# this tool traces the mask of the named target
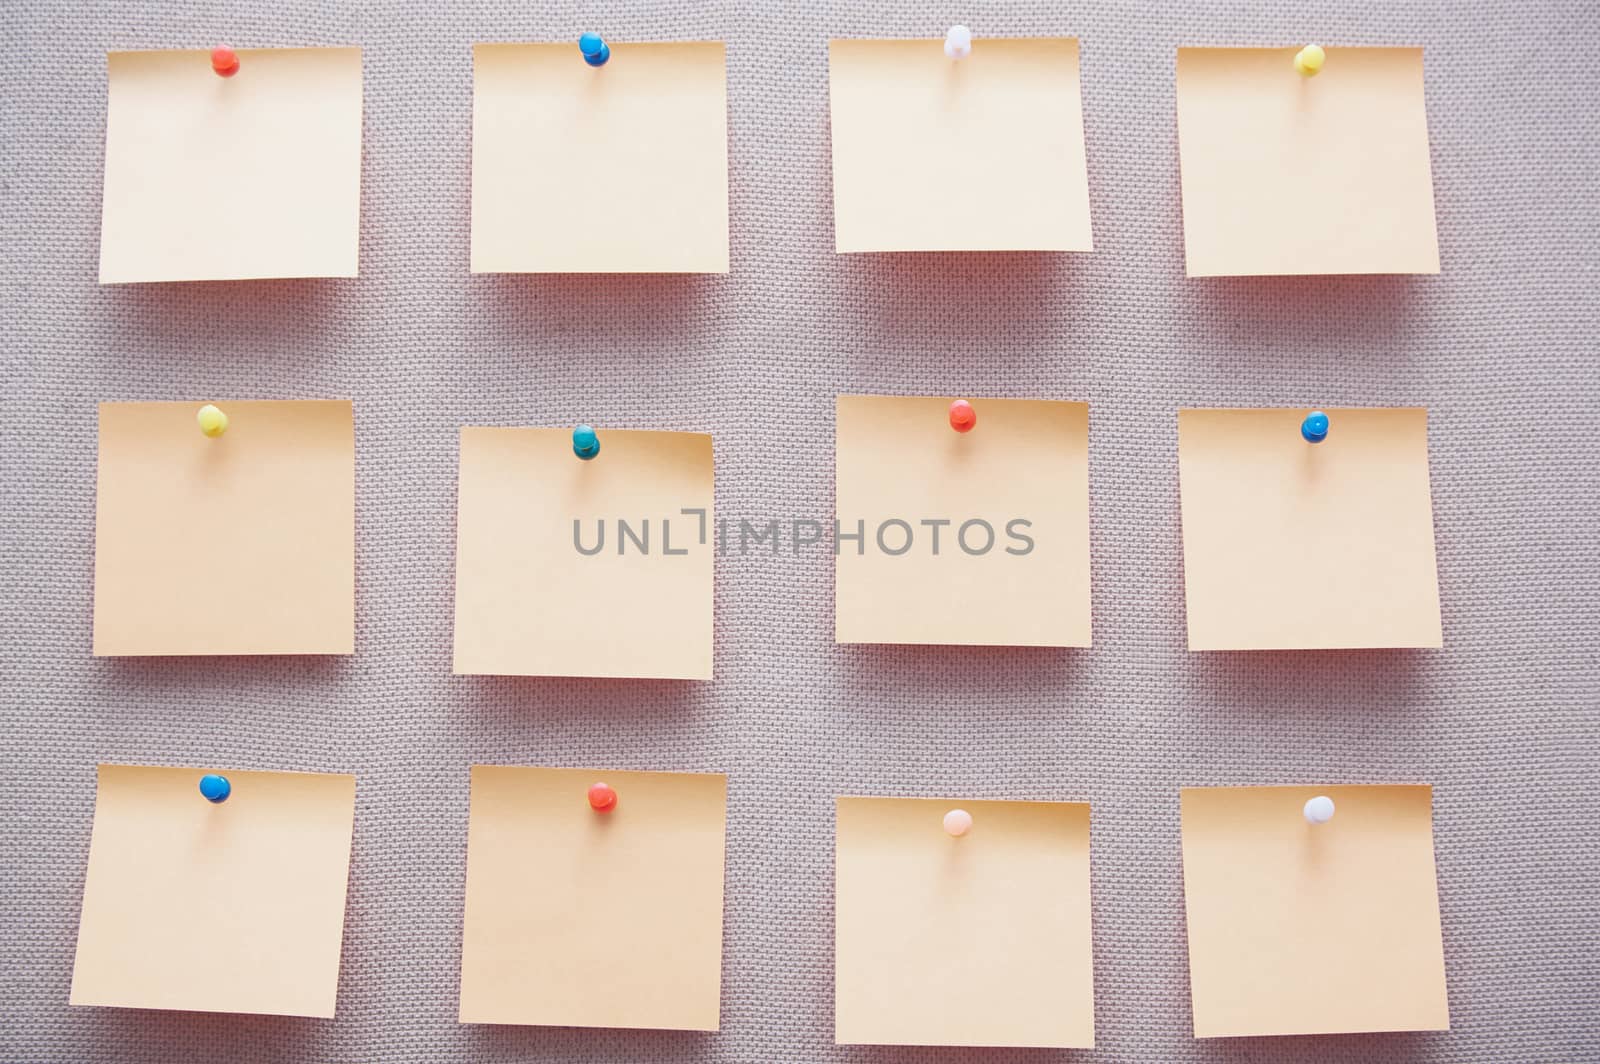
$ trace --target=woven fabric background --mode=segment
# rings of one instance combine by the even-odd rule
[[[1600,826],[1600,472],[1596,457],[1600,92],[1585,53],[1600,36],[1600,9],[1586,0],[1555,2],[860,2],[375,3],[7,0],[0,29],[0,265],[5,411],[0,483],[5,608],[0,656],[0,1060],[11,1062],[857,1061],[864,1062],[1600,1062]],[[828,551],[718,559],[716,681],[707,684],[451,677],[453,522],[458,425],[595,424],[714,432],[719,513],[732,518],[832,517],[832,397],[841,391],[1073,398],[1091,401],[1095,647],[1090,651],[835,647]],[[469,764],[484,762],[717,770],[730,774],[722,1032],[713,1035],[457,1025]],[[358,430],[358,654],[349,658],[95,660],[90,654],[97,400],[353,396]],[[832,1043],[832,796],[841,793],[1012,796],[1092,800],[1098,1040],[1094,1054],[836,1047]],[[356,772],[359,797],[337,1019],[328,1021],[67,1007],[98,760]],[[1196,1041],[1191,1036],[1178,823],[1181,784],[1431,781],[1453,1031],[1430,1034]],[[1427,405],[1446,646],[1442,652],[1188,654],[1185,647],[1174,409],[1203,405]],[[733,267],[728,277],[469,277],[470,44],[476,40],[567,39],[590,27],[622,39],[727,40]],[[100,287],[96,285],[107,49],[207,45],[359,44],[366,49],[361,279]],[[1187,281],[1184,276],[1173,91],[1174,46],[1306,41],[1423,45],[1443,272],[1438,276]],[[825,41],[831,36],[936,36],[959,20],[983,35],[1080,35],[1096,252],[1086,255],[834,255],[832,237]]]

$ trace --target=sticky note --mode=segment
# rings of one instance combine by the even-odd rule
[[[95,655],[350,654],[354,649],[354,440],[352,403],[348,401],[216,401],[229,420],[224,435],[205,437],[196,422],[201,402],[101,403],[95,567],[94,648]]]
[[[946,57],[941,40],[836,40],[829,42],[830,100],[836,248],[838,252],[942,251],[1090,251],[1092,239],[1080,92],[1078,40],[1069,38],[980,39],[973,42],[971,55],[959,62]]]
[[[462,428],[458,500],[454,671],[458,674],[545,675],[683,679],[712,678],[713,453],[711,436],[691,433],[614,430],[597,426],[602,451],[588,462],[574,456],[571,429]]]
[[[970,432],[959,433],[949,425],[950,398],[838,396],[836,410],[835,635],[838,643],[964,644],[1087,647],[1091,641],[1087,403],[971,398],[978,422]]]
[[[835,1025],[837,1043],[1090,1048],[1095,1044],[1090,889],[1090,807],[1085,803],[843,797],[836,799]],[[953,808],[965,809],[974,819],[969,832],[958,838],[946,834],[941,820]]]
[[[1306,409],[1192,409],[1179,411],[1179,458],[1189,650],[1229,650],[1441,647],[1442,635],[1427,454],[1427,417],[1424,409],[1327,409],[1331,429],[1323,443],[1308,444],[1299,433]]]
[[[471,271],[475,273],[617,272],[726,273],[729,267],[725,48],[721,42],[632,43],[607,41],[612,53],[604,67],[588,67],[575,41],[546,44],[475,44],[474,48]]]
[[[1310,78],[1295,71],[1294,48],[1179,48],[1177,58],[1177,106],[1187,275],[1426,274],[1439,272],[1421,48],[1328,48],[1322,73]]]
[[[213,73],[208,50],[112,52],[108,54],[108,102],[100,270],[100,283],[299,277],[353,277],[357,275],[362,121],[362,62],[359,48],[239,49],[240,71],[227,79]]]
[[[335,1011],[356,792],[355,776],[101,764],[98,771],[98,790],[70,998],[73,1005],[332,1017]],[[231,796],[221,804],[209,803],[197,787],[202,774],[221,771],[232,784]]]
[[[1181,791],[1183,864],[1195,1037],[1443,1030],[1449,1022],[1432,834],[1430,786],[1187,787]],[[1333,798],[1336,813],[1327,823],[1312,825],[1302,815],[1305,801],[1320,794]]]
[[[714,1030],[719,1028],[726,778],[722,775],[473,765],[459,1019],[463,1023]],[[587,790],[595,781],[610,784],[618,798],[611,812],[598,813],[588,805]]]

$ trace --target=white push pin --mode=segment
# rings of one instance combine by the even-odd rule
[[[1327,823],[1333,818],[1335,811],[1335,805],[1330,796],[1316,796],[1306,801],[1303,811],[1306,822],[1314,825]]]
[[[964,25],[955,25],[950,28],[944,42],[944,51],[947,57],[954,60],[959,60],[970,56],[972,49],[972,31]]]
[[[971,828],[973,824],[973,819],[970,813],[962,809],[952,809],[943,817],[943,826],[946,833],[953,837],[960,837],[966,834]]]

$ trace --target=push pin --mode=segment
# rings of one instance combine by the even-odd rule
[[[954,25],[948,31],[944,43],[944,51],[947,57],[953,60],[959,60],[969,57],[972,51],[972,31],[964,25]]]
[[[1319,73],[1325,63],[1326,55],[1325,50],[1320,46],[1314,44],[1303,47],[1294,57],[1294,69],[1304,77],[1312,77]]]
[[[211,404],[206,404],[197,411],[197,423],[203,435],[210,438],[218,438],[226,432],[229,422],[228,416],[216,406]]]
[[[578,42],[584,61],[592,67],[601,67],[610,59],[610,48],[597,33],[587,32],[581,35]]]
[[[968,400],[959,399],[952,402],[949,409],[949,421],[952,428],[959,433],[969,433],[976,425],[976,412]]]
[[[1330,423],[1328,415],[1320,411],[1312,411],[1303,421],[1301,427],[1301,434],[1306,441],[1314,444],[1324,441],[1328,435]]]
[[[604,782],[597,782],[588,789],[587,796],[589,804],[594,811],[601,813],[607,813],[612,811],[617,807],[618,797],[614,789]]]
[[[962,809],[953,809],[946,813],[943,819],[943,827],[946,833],[952,837],[962,837],[972,828],[973,819],[970,813]]]
[[[573,432],[573,451],[578,458],[587,461],[597,456],[600,450],[600,443],[594,429],[587,425],[578,425]]]
[[[224,776],[216,774],[205,774],[199,781],[199,789],[202,796],[208,801],[214,804],[219,804],[226,801],[231,793],[231,785],[229,780]]]
[[[240,70],[240,61],[234,49],[225,45],[219,45],[211,51],[211,63],[213,71],[218,75],[225,78],[233,77]]]
[[[1307,822],[1314,825],[1325,824],[1334,817],[1335,807],[1333,800],[1327,796],[1316,796],[1306,801],[1302,812]]]

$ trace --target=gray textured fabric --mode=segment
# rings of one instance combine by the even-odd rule
[[[1581,55],[1600,35],[1593,3],[914,3],[810,5],[668,2],[319,5],[288,0],[129,4],[10,0],[4,13],[0,139],[5,428],[0,462],[5,600],[0,699],[0,1059],[7,1061],[1029,1061],[1084,1059],[1088,1054],[834,1048],[831,1033],[831,800],[836,792],[1085,798],[1094,802],[1094,913],[1100,1061],[1600,1062],[1600,837],[1592,796],[1600,777],[1600,516],[1594,423],[1600,89]],[[834,647],[829,555],[722,557],[717,564],[717,678],[712,684],[457,678],[449,675],[456,426],[595,423],[715,432],[719,510],[730,517],[831,516],[832,396],[875,391],[1080,398],[1091,401],[1095,649],[1088,651]],[[723,1030],[713,1035],[456,1025],[469,765],[477,761],[720,770],[730,773]],[[96,400],[354,396],[358,431],[358,654],[346,659],[95,660],[90,656]],[[328,1021],[66,1007],[98,759],[356,772],[360,793],[337,1020]],[[1453,1030],[1449,1033],[1197,1042],[1191,1039],[1176,798],[1183,783],[1432,781]],[[1443,652],[1192,654],[1185,652],[1174,411],[1179,404],[1427,404],[1446,642]],[[728,40],[733,273],[724,278],[468,276],[470,42],[570,38],[589,27],[620,37]],[[360,280],[97,287],[106,48],[211,45],[362,44],[367,72]],[[1443,273],[1435,278],[1185,280],[1171,71],[1177,43],[1282,43],[1424,44]],[[1095,254],[836,256],[832,250],[825,44],[829,35],[932,36],[959,20],[983,35],[1081,35]]]

